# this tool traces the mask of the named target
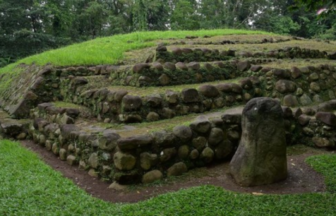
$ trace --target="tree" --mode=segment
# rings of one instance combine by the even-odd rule
[[[307,8],[309,10],[314,10],[323,8],[332,9],[330,8],[335,8],[336,4],[336,0],[317,0],[319,1],[313,0],[295,0],[296,4],[294,8],[299,8],[297,7],[303,6]]]
[[[198,21],[198,15],[197,15],[193,6],[192,2],[191,2],[187,0],[178,0],[176,4],[174,9],[171,15],[171,29],[176,30],[192,30],[199,29],[200,25]]]

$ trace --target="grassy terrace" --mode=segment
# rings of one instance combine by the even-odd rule
[[[325,64],[332,65],[336,65],[336,64],[335,60],[321,59],[308,59],[310,60],[304,59],[282,59],[273,62],[261,64],[265,67],[278,68],[285,69],[289,69],[295,66],[296,67],[297,67],[316,66]]]
[[[116,215],[238,215],[335,215],[334,205],[336,201],[336,167],[332,164],[336,164],[336,155],[323,155],[311,157],[306,161],[325,176],[328,190],[326,193],[315,193],[296,195],[265,195],[259,196],[230,192],[214,186],[202,186],[163,195],[135,204],[115,204],[107,203],[91,197],[68,180],[62,177],[60,173],[56,172],[39,160],[37,156],[22,147],[18,143],[5,140],[0,140],[0,174],[1,178],[0,197],[0,215]]]
[[[125,90],[129,92],[129,95],[133,95],[144,96],[152,94],[163,94],[168,90],[170,90],[180,92],[184,89],[189,88],[193,88],[197,89],[201,86],[207,84],[212,85],[216,85],[222,83],[237,83],[243,78],[236,78],[238,79],[223,80],[208,82],[192,84],[176,85],[170,86],[150,87],[143,87],[137,88],[139,87],[125,86],[112,86],[107,88],[112,91],[115,90]]]
[[[280,43],[274,43],[252,44],[225,44],[218,47],[218,45],[200,45],[196,44],[176,45],[172,45],[168,47],[168,51],[169,50],[173,47],[180,47],[199,48],[203,48],[205,47],[209,49],[213,49],[226,50],[231,49],[235,50],[239,53],[240,52],[266,52],[272,50],[282,49],[288,47],[298,47],[308,49],[314,49],[322,51],[333,52],[335,49],[335,43],[329,44],[331,43],[322,42],[311,40],[308,41],[306,40],[299,41],[293,40],[289,41]],[[260,40],[262,39],[261,37]]]
[[[40,65],[44,65],[48,63],[58,66],[83,65],[115,64],[124,59],[124,53],[128,51],[134,50],[156,45],[155,40],[174,38],[184,38],[187,36],[199,36],[201,37],[206,35],[210,36],[240,34],[261,34],[270,35],[272,34],[260,31],[235,30],[231,29],[221,29],[219,30],[182,31],[150,32],[138,32],[122,35],[117,35],[109,37],[99,38],[82,43],[76,44],[62,48],[45,52],[41,54],[34,55],[23,59],[15,63],[0,69],[0,73],[9,72],[17,65],[21,63],[29,64],[34,63]]]

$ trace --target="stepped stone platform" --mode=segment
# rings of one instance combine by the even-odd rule
[[[51,65],[20,65],[17,69],[20,73],[3,74],[0,78],[0,133],[3,137],[17,139],[31,139],[71,165],[87,170],[88,174],[111,182],[115,181],[121,184],[150,183],[166,177],[180,175],[191,169],[230,160],[237,149],[241,135],[241,112],[245,104],[253,98],[260,97],[275,98],[281,102],[284,116],[287,145],[304,144],[320,148],[335,148],[336,144],[336,80],[335,47],[327,43],[296,38],[276,36],[244,35],[243,36],[189,37],[181,39],[157,40],[157,46],[126,53],[124,61],[117,65],[76,66],[58,67]]]

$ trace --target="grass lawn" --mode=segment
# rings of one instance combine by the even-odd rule
[[[329,155],[315,156],[308,159],[308,163],[325,176],[328,189],[328,192],[319,194],[315,193],[298,195],[267,195],[257,196],[230,192],[214,186],[202,186],[167,194],[136,204],[114,204],[103,202],[88,195],[69,180],[62,177],[60,173],[56,172],[46,165],[33,153],[23,148],[18,143],[6,140],[0,140],[0,175],[1,179],[0,190],[0,215],[44,215],[142,215],[146,216],[151,215],[207,215],[211,216],[218,215],[289,215],[336,215],[335,205],[336,201],[336,155]]]

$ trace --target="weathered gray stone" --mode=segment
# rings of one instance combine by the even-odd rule
[[[251,186],[269,184],[279,181],[284,180],[287,176],[286,146],[285,129],[284,127],[283,112],[279,102],[275,100],[267,98],[255,98],[248,102],[243,110],[242,127],[242,137],[237,151],[230,164],[231,173],[238,184],[244,186]]]
[[[192,62],[188,63],[187,67],[192,70],[199,70],[200,68],[200,64],[197,62]]]
[[[62,161],[65,161],[67,157],[67,151],[65,149],[61,148],[59,151],[59,156]]]
[[[22,132],[23,128],[23,125],[19,122],[15,120],[10,119],[6,119],[5,121],[0,122],[0,127],[2,127],[3,133],[5,133],[7,136],[14,137],[18,135]]]
[[[193,149],[190,153],[189,158],[190,156],[190,159],[194,160],[198,158],[199,156],[199,151],[197,149]]]
[[[145,152],[140,155],[140,164],[141,168],[143,168],[145,170],[149,170],[152,166],[156,164],[158,160],[158,156],[156,154],[152,154]]]
[[[158,94],[154,94],[152,95],[146,96],[146,102],[149,107],[156,108],[161,107],[162,103],[162,99],[160,95]]]
[[[192,137],[192,129],[191,131],[190,127],[181,125],[182,126],[177,126],[173,128],[173,133],[175,136],[183,141],[189,141]]]
[[[315,145],[316,146],[320,148],[334,147],[334,143],[327,139],[322,137],[313,137],[312,140]]]
[[[170,167],[167,171],[167,176],[177,176],[181,175],[186,172],[188,171],[188,169],[184,162],[180,162],[178,163],[177,163]]]
[[[154,81],[149,77],[147,76],[141,76],[138,78],[138,82],[140,86],[144,86],[143,85],[145,86],[148,85]]]
[[[214,157],[214,152],[211,148],[207,147],[202,151],[200,156],[202,160],[206,163],[209,163],[213,161]]]
[[[198,89],[200,93],[200,94],[204,96],[204,97],[213,98],[218,97],[220,94],[217,88],[211,85],[203,85]]]
[[[149,122],[158,121],[160,118],[159,114],[158,114],[155,112],[149,112],[146,117],[146,120]]]
[[[302,113],[310,116],[314,116],[316,113],[315,109],[314,109],[310,107],[304,107],[306,108],[302,108]]]
[[[319,75],[317,73],[313,73],[309,75],[309,80],[314,81],[320,80],[319,79]]]
[[[59,147],[57,143],[53,143],[52,147],[52,151],[56,156],[59,155]]]
[[[186,64],[182,62],[178,62],[175,64],[176,68],[183,70],[188,70],[188,68]]]
[[[191,89],[183,89],[181,93],[181,99],[186,103],[192,103],[199,102],[200,100],[199,94],[197,90],[195,89],[189,88]]]
[[[273,72],[274,76],[280,79],[289,79],[290,77],[290,72],[288,70],[276,68],[277,69],[273,69]]]
[[[120,152],[116,152],[118,153],[115,153],[113,158],[115,167],[120,170],[126,171],[128,170],[132,170],[135,166],[136,162],[136,158],[133,156],[129,154],[125,154]]]
[[[310,82],[310,89],[317,93],[321,91],[321,89],[320,85],[316,82],[312,82],[311,84]]]
[[[318,105],[318,111],[329,112],[334,112],[332,111],[336,110],[336,100],[331,100],[326,102],[325,102]]]
[[[150,64],[144,63],[139,63],[133,66],[133,72],[135,73],[139,73],[145,70],[150,68]]]
[[[200,136],[196,138],[195,137],[192,141],[192,144],[194,148],[201,152],[206,146],[207,144],[207,139],[204,137]]]
[[[285,119],[292,119],[293,115],[293,112],[291,108],[284,106],[282,107],[283,113],[284,120]]]
[[[166,148],[168,149],[164,149],[160,154],[160,160],[161,162],[165,162],[169,160],[175,156],[177,152],[175,148]]]
[[[250,78],[244,78],[238,82],[240,83],[240,84],[243,89],[248,89],[246,90],[251,89],[253,88],[253,84]]]
[[[227,124],[239,124],[241,123],[242,115],[240,114],[223,114],[225,115],[221,115],[223,116],[221,117],[224,123]]]
[[[220,142],[224,140],[225,136],[225,135],[222,129],[218,128],[212,128],[209,135],[208,140],[208,142],[210,146],[215,146],[219,144]]]
[[[134,149],[149,145],[150,144],[153,142],[153,137],[150,135],[146,134],[144,135],[139,135],[128,137],[118,139],[117,144],[119,148],[119,149],[124,150],[134,150]]]
[[[296,67],[292,67],[291,72],[291,77],[295,79],[299,78],[300,76],[301,78],[301,70],[300,69]]]
[[[251,66],[250,62],[248,61],[239,61],[237,64],[237,69],[240,71],[247,71]]]
[[[231,87],[232,85],[232,92],[235,93],[239,94],[242,93],[243,90],[241,86],[235,83],[232,83]]]
[[[223,84],[218,84],[216,87],[218,90],[224,93],[228,93],[232,92],[232,84],[230,83],[223,83],[225,84],[221,83]]]
[[[153,63],[152,64],[152,68],[156,70],[161,71],[163,70],[163,67],[161,63],[159,62],[155,62]]]
[[[308,125],[309,122],[311,118],[308,116],[304,114],[303,114],[298,117],[298,121],[300,125],[304,126]]]
[[[98,154],[96,153],[92,153],[89,158],[88,160],[88,164],[89,162],[90,167],[95,169],[98,168],[99,162]]]
[[[153,170],[145,174],[142,178],[142,183],[147,184],[152,183],[156,181],[161,180],[163,177],[163,175],[161,171],[157,170]]]
[[[99,178],[97,177],[99,176],[97,171],[94,169],[90,169],[88,173],[89,175],[90,176],[95,178]]]
[[[225,140],[224,140],[219,144],[218,145],[215,149],[215,156],[217,160],[220,160],[225,159],[230,155],[233,153],[234,147],[231,141],[227,139]]]
[[[166,101],[170,104],[175,104],[179,102],[179,98],[178,93],[170,90],[168,90],[165,95],[165,97]]]
[[[252,65],[250,69],[251,71],[255,72],[259,72],[262,68],[262,66],[258,65]]]
[[[184,159],[188,158],[189,154],[189,147],[186,145],[182,145],[184,146],[180,146],[178,150],[178,155],[180,159]]]
[[[76,164],[77,163],[76,158],[74,155],[68,155],[66,160],[68,164],[72,166]]]
[[[175,71],[176,69],[176,67],[174,63],[169,62],[165,62],[163,66],[164,68],[171,71]]]
[[[111,172],[112,168],[110,166],[104,165],[102,167],[102,174],[106,176],[108,176]]]
[[[169,84],[171,80],[169,76],[166,74],[162,74],[158,79],[160,83],[160,84],[164,86]]]
[[[298,100],[297,100],[296,96],[289,94],[291,95],[287,95],[284,97],[284,101],[283,102],[285,106],[291,107],[295,107],[299,106]]]
[[[140,109],[142,105],[142,99],[138,96],[127,95],[123,97],[122,102],[123,109],[126,111],[134,111]]]
[[[120,135],[111,130],[105,130],[102,135],[98,138],[98,147],[103,150],[107,150],[110,151],[114,150],[117,145],[117,141],[120,137]]]
[[[291,81],[287,80],[279,80],[275,85],[275,89],[279,92],[284,94],[287,93],[292,93],[296,91],[297,87],[295,83]]]
[[[336,126],[336,118],[335,114],[328,112],[318,112],[315,117],[317,118],[315,119],[329,126]]]
[[[312,100],[311,99],[307,94],[304,94],[300,97],[300,101],[301,105],[305,106],[308,105],[312,104]]]
[[[196,132],[199,133],[203,134],[206,133],[210,130],[211,126],[210,122],[207,120],[199,120],[195,121],[190,124],[190,128]]]
[[[74,138],[75,134],[76,133],[80,130],[79,129],[76,125],[72,124],[64,124],[66,125],[61,125],[60,128],[61,132],[61,136],[66,140],[69,139]]]
[[[154,143],[156,146],[163,147],[174,145],[175,145],[176,138],[174,134],[172,132],[163,130],[164,131],[160,131],[154,132],[152,134],[154,141]]]

